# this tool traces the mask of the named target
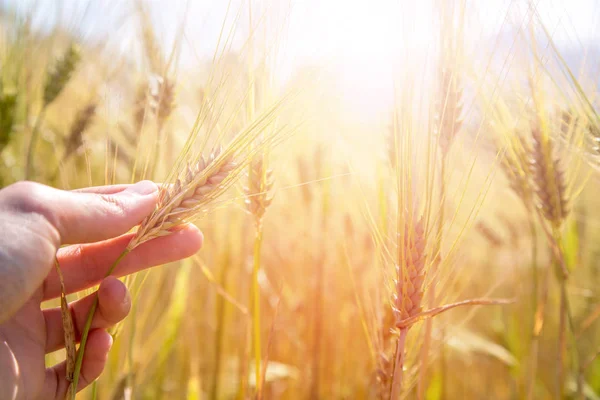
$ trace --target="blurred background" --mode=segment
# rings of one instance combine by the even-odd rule
[[[129,318],[111,331],[116,341],[101,378],[77,397],[83,399],[388,399],[392,397],[427,399],[600,399],[600,301],[600,235],[599,190],[600,122],[597,97],[600,66],[600,4],[592,0],[485,0],[368,1],[266,0],[196,1],[124,0],[4,0],[0,4],[0,188],[26,178],[64,189],[151,179],[160,182],[170,179],[190,132],[206,144],[206,155],[252,123],[283,98],[266,136],[285,130],[260,153],[261,182],[253,187],[252,168],[196,223],[206,236],[203,249],[190,259],[124,278],[135,297]],[[409,325],[403,365],[397,359],[403,311],[414,306],[411,316],[432,316],[427,312],[472,299],[511,300],[510,304],[460,306]],[[393,392],[397,367],[404,372],[400,393]],[[62,351],[47,356],[48,366],[65,358]]]

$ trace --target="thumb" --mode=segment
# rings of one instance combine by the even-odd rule
[[[158,187],[152,181],[142,181],[132,185],[124,186],[122,190],[116,193],[108,194],[103,194],[63,191],[32,182],[22,182],[12,185],[0,192],[0,208],[8,208],[20,213],[41,215],[55,230],[58,235],[58,245],[94,242],[114,237],[126,232],[139,223],[142,219],[153,211],[156,204]]]

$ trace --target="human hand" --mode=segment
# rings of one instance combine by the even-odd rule
[[[62,271],[67,294],[77,292],[100,283],[98,293],[99,303],[85,349],[78,390],[82,389],[96,379],[103,370],[112,341],[106,329],[125,318],[131,306],[131,300],[126,286],[114,276],[103,279],[110,266],[126,247],[133,234],[127,232],[154,210],[157,199],[157,186],[148,180],[132,185],[120,185],[89,188],[77,191],[63,191],[32,182],[20,182],[0,190],[0,381],[1,397],[6,395],[10,399],[64,399],[69,383],[66,379],[66,366],[64,362],[49,368],[45,366],[45,354],[64,347],[64,335],[60,308],[41,310],[41,302],[61,296],[60,282],[53,266],[56,254]],[[185,225],[178,231],[143,244],[127,255],[114,272],[115,276],[127,275],[149,267],[166,263],[187,257],[197,252],[202,245],[202,234],[193,225]],[[78,341],[95,293],[69,304]]]

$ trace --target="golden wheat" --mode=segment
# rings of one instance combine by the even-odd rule
[[[195,163],[188,166],[183,176],[179,177],[173,185],[161,188],[158,204],[156,210],[142,222],[136,234],[127,247],[129,251],[141,244],[154,238],[170,234],[171,230],[177,226],[182,224],[190,217],[200,211],[202,207],[215,197],[213,193],[218,191],[220,185],[236,167],[235,162],[228,158],[219,157],[221,151],[217,150],[211,154],[207,160],[202,157]]]
[[[529,177],[531,147],[522,135],[517,134],[502,158],[501,157],[500,166],[509,182],[509,185],[512,190],[523,203],[528,210],[532,203],[532,192],[530,176]]]
[[[71,44],[61,58],[47,70],[42,100],[42,106],[32,130],[26,157],[25,172],[25,179],[30,179],[34,172],[34,156],[36,149],[40,128],[45,112],[48,107],[62,92],[67,84],[71,79],[74,72],[78,65],[81,58],[79,48],[75,44]]]
[[[537,205],[540,210],[549,223],[556,227],[560,226],[567,214],[568,210],[566,192],[566,187],[564,173],[558,157],[553,152],[552,142],[542,134],[542,130],[536,127],[532,131],[532,137],[533,145],[531,151],[531,166],[532,178],[537,199]]]
[[[267,208],[271,203],[273,199],[272,191],[274,184],[273,174],[271,169],[267,169],[265,165],[266,163],[264,156],[257,156],[250,164],[248,174],[248,186],[244,188],[246,194],[246,198],[245,202],[250,213],[255,216],[257,223],[261,221]]]
[[[43,105],[44,107],[52,103],[61,93],[71,78],[79,62],[81,57],[79,48],[75,44],[71,44],[68,48],[65,53],[47,72],[46,81],[43,96]]]
[[[69,134],[65,141],[65,152],[63,156],[63,162],[70,158],[73,154],[79,150],[83,144],[83,134],[91,123],[96,112],[97,104],[93,101],[83,109],[80,110],[71,126]]]
[[[422,219],[411,225],[414,226],[406,226],[403,241],[403,245],[399,250],[399,263],[396,267],[397,278],[395,283],[396,291],[393,302],[397,323],[420,313],[422,309],[421,304],[423,296],[423,285],[425,278],[425,256],[424,251],[426,243]]]

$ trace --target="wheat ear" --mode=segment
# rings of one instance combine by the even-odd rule
[[[25,179],[30,179],[33,172],[33,160],[39,134],[39,130],[47,107],[59,96],[71,78],[80,60],[80,53],[77,45],[71,44],[65,53],[47,72],[43,95],[42,107],[37,117],[32,131],[27,153],[25,169]]]
[[[273,171],[266,168],[266,161],[264,155],[258,155],[250,164],[248,170],[248,185],[244,189],[246,196],[245,202],[249,211],[255,218],[257,225],[261,221],[268,207],[271,203],[273,199],[272,191],[274,184]]]
[[[254,218],[255,226],[255,236],[253,252],[253,265],[251,281],[251,285],[250,304],[252,304],[252,322],[253,328],[252,341],[255,360],[256,394],[257,398],[261,398],[262,394],[263,376],[264,367],[261,367],[262,356],[261,345],[261,326],[260,322],[261,318],[260,305],[260,288],[258,282],[261,263],[261,253],[263,238],[262,220],[267,208],[271,203],[273,198],[271,193],[274,183],[272,175],[272,170],[267,169],[266,164],[266,157],[263,153],[255,157],[250,163],[248,169],[248,186],[244,188],[246,196],[246,204],[250,213]]]
[[[500,161],[500,166],[509,183],[511,190],[520,198],[524,205],[528,210],[531,208],[532,200],[532,190],[530,178],[530,161],[531,147],[522,135],[515,135],[506,151]]]
[[[543,216],[553,227],[558,229],[567,215],[568,210],[565,179],[559,158],[553,152],[552,142],[542,133],[541,129],[536,127],[532,131],[531,168],[535,193],[538,201],[537,205]]]
[[[425,256],[424,251],[426,242],[424,234],[423,222],[420,220],[410,226],[405,227],[405,236],[403,239],[403,245],[399,251],[399,265],[396,266],[397,278],[395,283],[396,291],[394,295],[394,311],[397,322],[413,316],[421,312],[421,304],[423,296],[423,285],[425,277]]]
[[[69,159],[83,144],[83,134],[91,124],[96,112],[97,104],[94,101],[81,110],[80,110],[71,126],[69,134],[65,141],[65,152],[63,156],[63,162]]]
[[[46,106],[52,103],[60,94],[70,80],[81,58],[80,51],[76,45],[71,44],[67,49],[65,53],[47,72],[43,96],[43,106]]]
[[[65,150],[54,172],[51,176],[51,180],[54,181],[57,177],[61,169],[62,165],[68,161],[83,145],[83,134],[91,123],[95,114],[97,105],[93,102],[78,112],[73,123],[72,124],[68,135],[64,141]]]
[[[236,167],[236,163],[229,158],[218,157],[222,151],[216,150],[207,160],[203,157],[193,164],[188,166],[184,175],[177,179],[174,185],[161,188],[157,209],[149,216],[143,220],[136,234],[127,247],[129,252],[139,245],[154,238],[170,234],[170,230],[184,223],[188,217],[192,216],[211,200],[215,198],[215,193],[220,191],[220,186],[223,182]]]
[[[555,257],[555,272],[560,288],[560,299],[557,359],[557,396],[562,397],[565,389],[564,356],[567,346],[567,322],[571,330],[573,329],[573,322],[566,290],[566,284],[569,274],[564,258],[563,250],[560,244],[561,240],[560,228],[568,213],[568,200],[566,190],[565,176],[558,155],[554,154],[553,144],[548,135],[540,127],[536,126],[532,129],[531,169],[539,214],[551,226],[551,232],[546,228],[548,238]],[[573,358],[577,364],[577,348],[575,343],[572,354]]]
[[[156,103],[156,113],[159,130],[163,127],[165,123],[172,113],[175,107],[175,82],[167,77],[159,77],[157,79],[159,83],[159,90],[154,99]]]
[[[173,111],[175,107],[175,83],[165,76],[166,77],[157,77],[158,89],[154,95],[152,100],[156,108],[156,133],[154,151],[154,160],[151,166],[149,177],[154,178],[160,157],[160,147],[163,142],[164,126]]]

